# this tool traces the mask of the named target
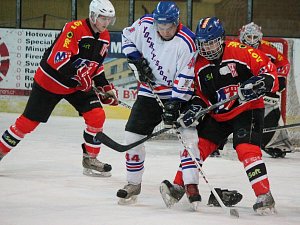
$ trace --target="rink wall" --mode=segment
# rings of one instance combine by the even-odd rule
[[[17,29],[12,29],[0,28],[0,112],[7,112],[22,113],[30,93],[34,75],[44,52],[53,42],[59,31],[49,30]],[[300,93],[300,39],[287,39],[293,42],[291,62],[291,70],[294,76],[293,82],[295,82],[296,90],[293,96],[299,99]],[[120,34],[111,35],[111,45],[108,50],[108,55],[112,58],[117,58],[124,57],[121,50]],[[127,119],[130,111],[128,109],[121,106],[116,107],[104,106],[108,118]],[[58,104],[52,115],[73,116],[77,116],[77,113],[67,102],[63,101]],[[136,90],[122,88],[118,88],[119,98],[131,105],[136,98]],[[122,77],[118,73],[113,74],[112,83],[121,81],[115,78]],[[112,70],[109,65],[105,70],[106,74],[110,74]]]
[[[13,96],[0,94],[0,112],[18,113],[22,113],[24,110],[29,96]],[[112,119],[128,119],[130,111],[128,108],[121,106],[113,106],[103,105],[107,118]],[[65,116],[78,116],[77,112],[66,100],[62,100],[55,108],[52,115]],[[131,98],[129,100],[127,94],[125,99],[123,94],[123,92],[130,93],[128,92],[134,93],[137,91],[122,89],[118,89],[118,91],[120,98],[124,102],[131,106],[133,104],[136,94],[131,94]]]

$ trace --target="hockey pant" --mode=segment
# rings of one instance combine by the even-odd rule
[[[246,143],[236,145],[236,151],[239,159],[243,164],[250,183],[253,189],[256,196],[267,193],[270,188],[265,164],[262,159],[262,155],[259,146],[254,145]],[[198,146],[200,150],[200,162],[205,161],[208,156],[214,151],[215,151],[218,145],[204,138],[199,137]],[[186,173],[187,168],[183,169],[180,168],[177,173],[173,182],[176,184],[183,186],[185,184],[193,183],[198,184],[199,180],[196,180],[196,176],[191,176],[192,172]],[[181,156],[182,160],[185,156]],[[186,178],[186,176],[190,176],[190,178]]]
[[[141,144],[137,146],[126,152],[125,158],[126,158],[127,179],[127,182],[131,184],[139,184],[142,182],[142,178],[144,171],[144,164],[146,152],[145,153],[145,148],[144,144]],[[145,137],[146,137],[146,135],[142,135],[127,131],[125,131],[125,138],[126,144],[130,144],[139,140]]]
[[[0,151],[1,155],[5,155],[18,145],[21,140],[25,137],[25,135],[35,130],[36,127],[38,126],[40,122],[31,120],[27,118],[22,114],[15,122],[15,123],[8,128],[3,134],[0,139]],[[94,144],[93,138],[97,132],[102,131],[102,129],[105,118],[104,110],[101,108],[95,108],[83,114],[84,119],[87,127],[84,131],[84,135],[85,145],[86,149],[92,157],[96,157],[100,151],[100,143]]]
[[[288,147],[291,151],[293,147],[289,139],[289,135],[287,130],[285,128],[284,130],[280,130],[272,132],[264,133],[263,135],[262,144],[262,148],[275,148],[283,145],[287,147]],[[274,105],[269,104],[265,104],[265,110],[264,127],[275,127],[284,125],[279,105],[278,104]]]

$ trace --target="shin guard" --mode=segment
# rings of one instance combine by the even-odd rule
[[[100,147],[101,143],[99,142],[96,143],[94,140],[95,135],[99,132],[103,131],[103,126],[105,119],[105,114],[103,109],[101,108],[95,108],[83,114],[84,119],[87,126],[85,130],[83,135],[84,139],[84,145],[85,149],[89,155],[90,156],[94,158],[97,157],[100,152]]]
[[[245,170],[253,190],[254,190],[256,196],[257,196],[268,193],[270,190],[269,180],[268,179],[266,167],[264,162],[262,159],[262,155],[259,146],[254,145],[246,143],[244,143],[236,146],[236,150],[238,155],[239,160],[243,163]]]
[[[24,116],[22,115],[21,115],[12,126],[11,126],[5,131],[4,132],[0,139],[0,151],[3,156],[10,152],[12,148],[16,147],[20,141],[24,138],[26,134],[30,133],[32,131],[38,126],[39,122],[30,120]]]

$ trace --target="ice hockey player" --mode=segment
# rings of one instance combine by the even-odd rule
[[[127,144],[133,143],[150,134],[154,129],[162,120],[163,111],[156,100],[153,92],[161,99],[166,110],[174,110],[179,116],[179,111],[180,105],[189,100],[193,94],[194,66],[194,59],[196,47],[194,41],[194,34],[179,21],[179,9],[175,3],[171,1],[164,1],[158,3],[152,14],[146,14],[133,23],[132,26],[124,29],[122,35],[122,49],[128,59],[128,62],[136,77],[140,82],[140,86],[137,99],[134,104],[128,121],[125,128],[125,140]],[[117,197],[119,197],[119,204],[131,204],[136,202],[137,198],[141,191],[142,176],[144,171],[145,153],[145,146],[142,144],[126,152],[127,184],[121,189],[117,191]],[[172,126],[173,117],[170,125],[169,120],[171,119],[165,116],[164,121],[166,125]],[[150,81],[154,90],[148,84]],[[170,118],[174,115],[170,113]]]
[[[83,133],[84,142],[82,145],[84,174],[92,176],[110,176],[111,165],[101,162],[96,158],[100,151],[100,143],[94,143],[93,138],[97,132],[102,131],[105,118],[105,113],[100,102],[104,104],[117,105],[118,101],[113,85],[106,80],[103,66],[103,62],[110,44],[110,36],[107,28],[109,24],[113,24],[115,20],[115,9],[109,0],[92,0],[89,6],[89,18],[70,22],[66,24],[50,48],[46,50],[34,77],[34,81],[31,93],[24,111],[17,119],[14,124],[7,129],[0,138],[0,159],[13,149],[26,135],[34,130],[41,122],[46,123],[53,110],[60,100],[64,99],[72,105],[84,119],[86,127]],[[107,97],[97,96],[92,89],[93,84],[100,90],[106,93]]]
[[[200,151],[196,151],[196,148],[189,148],[193,153],[197,160],[201,165],[212,152],[233,132],[233,146],[237,153],[239,159],[243,164],[250,183],[257,198],[256,202],[253,206],[254,211],[260,214],[265,214],[275,211],[275,203],[270,190],[269,180],[267,174],[266,166],[262,159],[262,153],[260,147],[263,126],[264,112],[264,108],[263,95],[268,92],[276,92],[278,89],[278,81],[276,68],[267,56],[254,48],[238,42],[230,41],[225,41],[225,30],[217,17],[207,17],[200,20],[197,25],[195,42],[199,53],[195,66],[195,94],[191,102],[190,108],[186,112],[181,114],[177,121],[182,127],[192,128],[196,126],[197,130],[194,131]],[[189,196],[191,201],[201,199],[198,188],[199,178],[199,172],[187,150],[183,149],[181,153],[181,168],[175,176],[173,187],[184,189],[193,194]],[[238,95],[239,99],[233,100],[214,110],[198,121],[194,117],[200,110],[223,100],[227,99],[234,95]],[[167,194],[171,200],[171,187],[168,188],[164,181],[161,185],[163,199]]]
[[[286,88],[287,82],[287,78],[290,68],[290,64],[287,58],[282,55],[271,43],[263,39],[263,34],[260,27],[252,22],[240,28],[239,40],[243,43],[258,49],[265,53],[271,60],[275,65],[277,69],[279,85],[279,90],[275,93],[268,93],[264,96],[265,110],[264,127],[276,127],[280,125],[283,125],[283,121],[281,111],[281,94]],[[268,154],[275,158],[281,157],[285,157],[286,153],[295,151],[294,147],[291,143],[287,130],[278,130],[280,131],[265,133],[263,134],[262,145],[262,149]]]

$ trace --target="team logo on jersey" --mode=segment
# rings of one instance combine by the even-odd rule
[[[237,71],[236,70],[236,63],[228,63],[227,66],[229,69],[232,75],[232,77],[237,77],[238,75]]]
[[[55,64],[60,62],[66,59],[71,57],[71,53],[70,52],[60,51],[58,52],[57,52],[54,58],[54,62]]]
[[[130,28],[127,30],[131,33],[132,33],[136,30],[135,29],[134,27]]]
[[[86,65],[88,67],[92,67],[96,68],[97,67],[98,63],[90,61],[86,59],[79,58],[72,63],[72,64],[76,69],[81,68],[81,67]]]
[[[225,87],[224,87],[221,89],[220,89],[217,91],[218,101],[219,102],[229,98],[237,94],[238,90],[238,85],[230,85]],[[218,113],[226,111],[230,109],[234,104],[236,100],[234,100],[229,102],[228,102],[216,109],[217,114]]]

